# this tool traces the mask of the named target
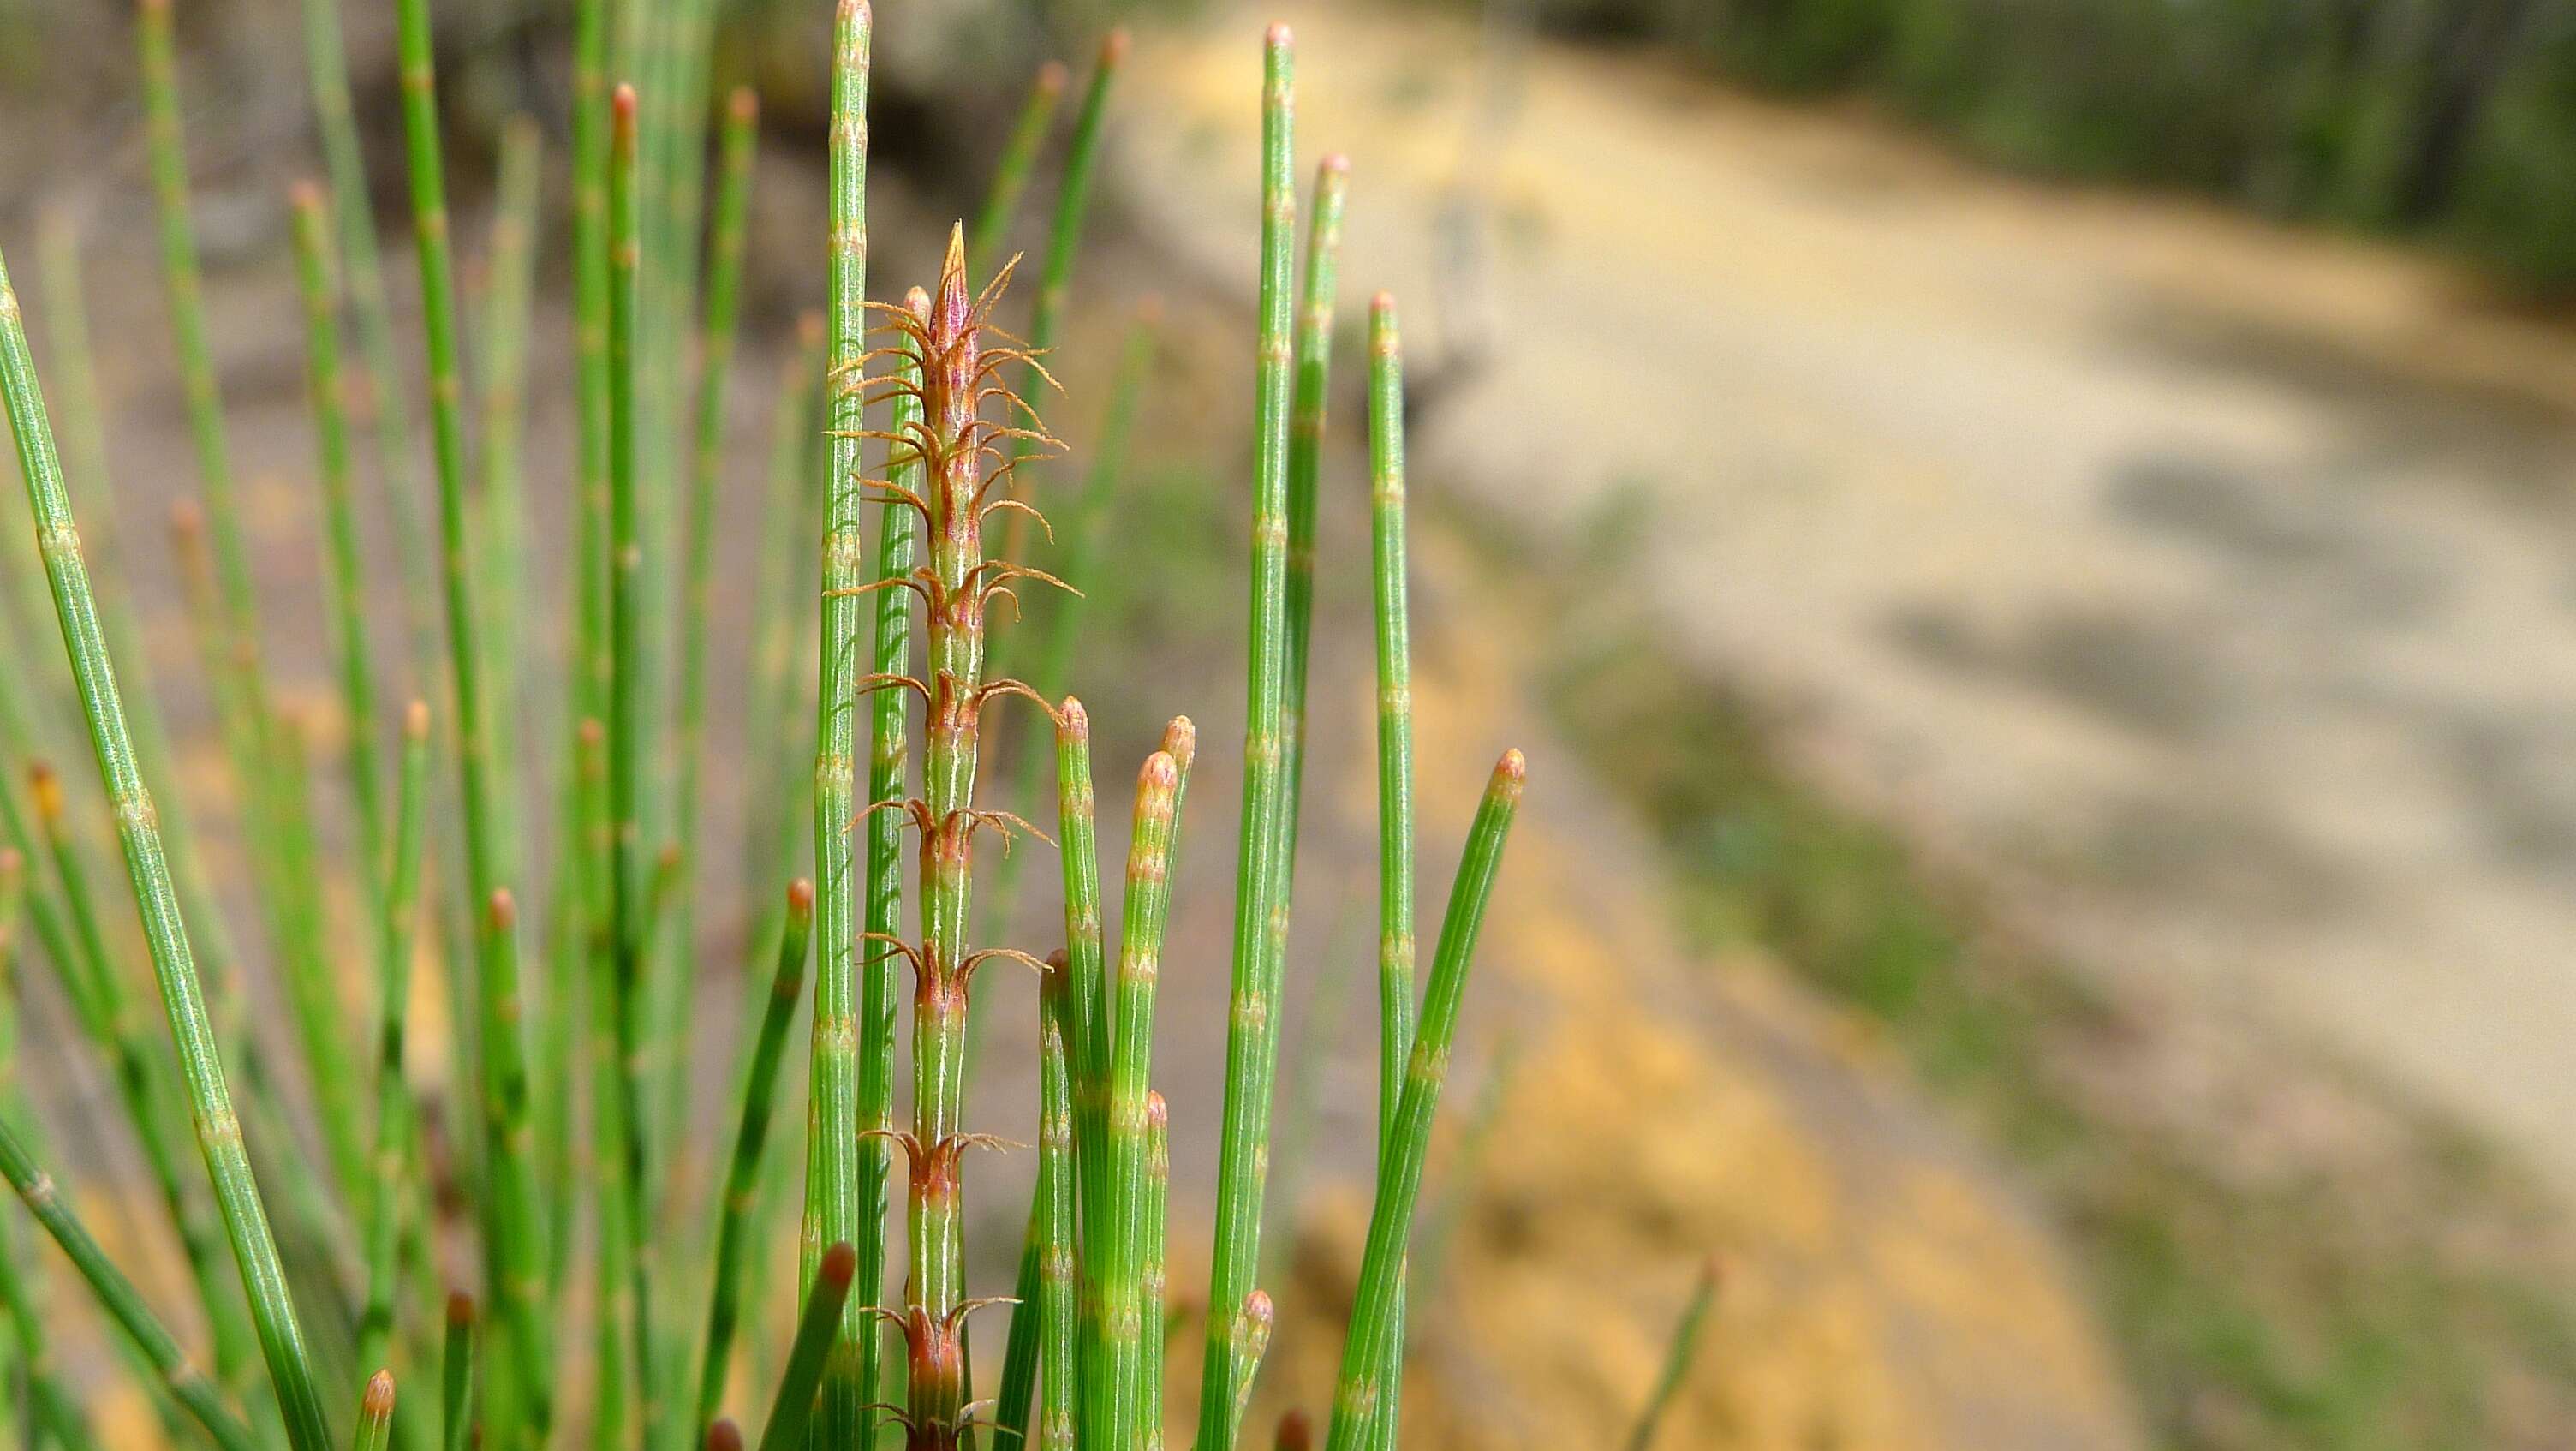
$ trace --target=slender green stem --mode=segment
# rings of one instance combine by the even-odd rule
[[[1110,1158],[1109,1214],[1097,1227],[1091,1247],[1102,1340],[1100,1374],[1091,1380],[1086,1408],[1095,1445],[1141,1444],[1147,1416],[1143,1404],[1144,1268],[1147,1257],[1146,1188],[1149,1161],[1147,1110],[1156,999],[1180,796],[1195,747],[1195,728],[1184,718],[1173,721],[1162,749],[1149,756],[1140,774],[1130,839],[1106,1128]]]
[[[83,862],[66,826],[60,782],[43,763],[30,764],[30,790],[48,858],[54,863],[72,928],[67,933],[47,896],[33,897],[31,915],[83,1030],[110,1061],[118,1090],[212,1326],[217,1373],[231,1388],[242,1389],[248,1375],[252,1335],[232,1290],[234,1279],[222,1265],[217,1232],[183,1184],[180,1152],[165,1101],[165,1069],[127,1003],[122,977],[108,949]],[[13,790],[0,797],[22,849],[29,845]]]
[[[804,1278],[815,1280],[828,1244],[880,1245],[883,1215],[863,1216],[860,1133],[887,1125],[862,1120],[858,1090],[865,1059],[879,1052],[874,1033],[861,1030],[857,957],[861,885],[852,848],[858,817],[856,764],[863,600],[853,592],[868,581],[861,526],[865,492],[860,455],[865,399],[857,386],[865,342],[867,111],[872,15],[867,0],[840,0],[835,25],[829,204],[829,455],[823,535],[813,821],[817,906],[806,1197],[800,1248]],[[862,1304],[843,1314],[830,1344],[819,1432],[826,1446],[864,1444],[877,1366],[876,1342]],[[784,1448],[773,1423],[762,1443]]]
[[[795,840],[806,818],[790,804],[801,801],[800,781],[810,782],[810,774],[794,766],[790,746],[812,715],[793,668],[800,640],[811,630],[811,613],[799,608],[804,565],[813,558],[811,537],[816,470],[810,467],[819,430],[816,423],[824,363],[824,328],[819,312],[800,318],[797,343],[775,384],[771,442],[761,507],[762,535],[753,590],[757,612],[744,740],[755,743],[755,757],[768,763],[755,775],[746,850],[749,881],[767,881],[791,874],[803,850]]]
[[[158,209],[162,268],[200,478],[212,527],[230,646],[257,657],[255,588],[234,495],[221,394],[205,310],[197,245],[190,207],[185,141],[176,72],[171,0],[138,0],[138,38],[152,178]]]
[[[470,1295],[451,1291],[446,1302],[442,1373],[442,1446],[445,1451],[468,1451],[477,1441],[472,1394],[474,1355],[475,1304]]]
[[[761,1019],[749,1070],[742,1113],[720,1211],[721,1221],[694,1423],[701,1438],[708,1432],[722,1398],[737,1321],[744,1260],[753,1248],[748,1239],[779,1070],[790,1024],[801,998],[814,895],[812,884],[800,878],[787,891],[787,916],[768,1006]]]
[[[624,1447],[633,1260],[638,1227],[629,1218],[630,1199],[620,1171],[625,1155],[625,1072],[618,1038],[610,878],[614,856],[609,842],[606,731],[596,719],[583,719],[576,741],[576,773],[582,795],[581,818],[590,825],[580,881],[591,929],[586,935],[593,1079],[591,1096],[596,1174],[597,1243],[595,1297],[593,1444],[603,1450]]]
[[[421,522],[412,430],[368,182],[368,171],[355,119],[337,0],[303,0],[307,66],[347,294],[354,305],[363,364],[351,377],[351,411],[374,432],[388,524],[399,562],[407,630],[416,671],[436,670],[438,618],[429,540]]]
[[[471,581],[464,398],[452,251],[427,0],[398,0],[402,105],[421,278],[442,537],[442,579],[459,755],[469,900],[500,909],[506,901],[485,708],[477,601]],[[550,1390],[540,1369],[551,1363],[541,1291],[544,1259],[538,1187],[528,1169],[528,1083],[516,946],[514,910],[480,911],[476,956],[480,989],[479,1056],[485,1112],[484,1222],[486,1277],[492,1313],[512,1341],[511,1353],[494,1362],[512,1368],[495,1400],[510,1416],[505,1425],[486,1428],[497,1444],[542,1443],[551,1420]]]
[[[1039,1444],[1043,1451],[1072,1451],[1076,1436],[1078,1357],[1073,1099],[1068,1044],[1071,1013],[1068,962],[1061,952],[1051,960],[1041,993],[1040,1160],[1037,1196],[1041,1226],[1037,1301],[1023,1312],[1039,1327],[1043,1406],[1039,1413]],[[1006,1417],[1015,1412],[1024,1438],[1027,1401],[1024,1391],[1016,1402],[1007,1388],[1001,1406]],[[1023,1439],[1004,1435],[996,1444],[1017,1447]],[[1006,1365],[1005,1386],[1012,1384]]]
[[[218,1033],[244,1069],[253,1092],[260,1091],[261,1066],[242,1005],[239,960],[197,851],[186,795],[177,788],[176,759],[126,578],[111,499],[108,457],[82,283],[82,239],[63,213],[53,216],[40,234],[39,265],[54,351],[50,366],[58,388],[60,432],[67,442],[66,477],[75,508],[86,518],[94,585],[111,650],[125,664],[126,700],[145,780],[160,811],[163,836],[188,920],[195,924],[201,972],[209,986]]]
[[[1109,1161],[1105,1125],[1111,1040],[1096,826],[1096,801],[1090,757],[1090,727],[1087,711],[1080,700],[1067,696],[1056,714],[1059,850],[1063,870],[1074,1105],[1076,1117],[1077,1191],[1084,1223],[1108,1223]]]
[[[377,929],[379,983],[373,1193],[366,1238],[367,1290],[357,1338],[359,1364],[383,1363],[390,1345],[399,1267],[403,1201],[414,1163],[410,1092],[404,1073],[406,1030],[427,808],[430,712],[425,702],[413,701],[406,710],[396,822]]]
[[[1239,1378],[1248,1360],[1238,1348],[1248,1333],[1231,1307],[1247,1304],[1259,1258],[1269,1125],[1279,1019],[1274,964],[1282,960],[1288,904],[1276,895],[1284,877],[1276,865],[1288,784],[1283,747],[1286,672],[1287,470],[1291,368],[1290,339],[1294,213],[1291,37],[1285,26],[1273,26],[1266,37],[1262,151],[1263,207],[1256,404],[1256,476],[1252,555],[1247,733],[1217,1211],[1198,1440],[1199,1451],[1232,1451],[1240,1430],[1239,1409],[1250,1387]]]
[[[1137,1445],[1144,1451],[1162,1451],[1163,1435],[1167,1286],[1167,1217],[1169,1178],[1169,1110],[1161,1093],[1149,1092],[1146,1100],[1148,1157],[1144,1201],[1144,1260],[1140,1277],[1142,1290],[1143,1364]]]
[[[687,995],[694,973],[696,877],[705,745],[708,633],[715,554],[716,494],[722,470],[726,409],[758,132],[758,106],[754,92],[741,87],[729,99],[699,346],[700,366],[695,435],[688,480],[686,555],[678,625],[681,645],[672,840],[682,853],[674,948],[658,959],[651,1057],[662,1091],[660,1128],[676,1137],[684,1108]]]
[[[650,1255],[644,1238],[650,1170],[643,1084],[644,968],[650,950],[650,895],[644,867],[641,813],[647,768],[644,750],[644,549],[637,443],[640,436],[636,394],[641,246],[638,176],[638,98],[632,86],[620,85],[613,94],[608,203],[612,303],[609,308],[610,436],[610,632],[614,662],[608,722],[610,811],[613,828],[614,986],[623,1134],[619,1180],[637,1237],[630,1270],[632,1322],[641,1429],[648,1447],[658,1434],[660,1403],[654,1366]]]
[[[1391,1144],[1402,1087],[1403,1066],[1411,1050],[1415,1007],[1414,755],[1410,689],[1410,643],[1401,336],[1394,299],[1383,291],[1373,300],[1370,319],[1369,432],[1371,468],[1373,591],[1377,670],[1380,1039],[1379,1140],[1381,1161]],[[1399,1280],[1393,1313],[1397,1322],[1388,1359],[1377,1370],[1381,1392],[1370,1443],[1382,1451],[1393,1451],[1399,1426],[1405,1285]]]
[[[200,1145],[250,1301],[253,1319],[294,1451],[319,1451],[328,1441],[304,1342],[232,1105],[148,792],[141,779],[23,327],[18,302],[0,263],[0,383],[17,443],[34,522],[100,767],[108,791],[178,1054]]]
[[[1054,348],[1069,301],[1071,280],[1089,204],[1109,95],[1130,43],[1124,29],[1113,29],[1103,40],[1070,140],[1031,320],[1028,350],[1034,357]],[[1014,512],[1005,519],[998,558],[1017,560],[1025,557],[1027,515]],[[1034,440],[1019,439],[1012,441],[1013,469],[1005,478],[1014,495],[1019,491],[1018,462],[1028,457]],[[1020,389],[1021,396],[1035,399],[1046,384],[1033,361]],[[1001,670],[1004,662],[997,657],[993,668]]]
[[[1380,1163],[1375,1202],[1331,1417],[1328,1451],[1357,1451],[1371,1438],[1382,1407],[1386,1367],[1401,1363],[1402,1289],[1408,1242],[1436,1109],[1476,942],[1527,775],[1520,752],[1507,751],[1494,771],[1471,829],[1449,900],[1394,1125]]]
[[[905,701],[897,689],[883,687],[869,696],[870,750],[865,831],[863,939],[873,945],[862,960],[858,1020],[862,1037],[855,1085],[858,1120],[872,1132],[862,1140],[857,1159],[859,1223],[882,1226],[887,1207],[894,1106],[894,1065],[898,992],[896,954],[904,900],[903,821],[892,804],[905,797],[909,748]],[[874,567],[873,676],[883,681],[908,672],[914,627],[911,592],[888,582],[910,578],[919,552],[920,522],[902,490],[919,497],[928,471],[923,450],[896,444],[888,461],[889,497],[879,510],[878,551]],[[919,359],[899,355],[891,387],[889,432],[902,439],[923,426]],[[884,1238],[881,1233],[861,1239],[857,1298],[864,1309],[886,1303]],[[904,315],[926,327],[932,302],[924,288],[907,289]],[[872,1386],[880,1370],[872,1335],[865,1371]]]
[[[481,490],[476,518],[488,690],[494,805],[502,854],[499,871],[503,880],[520,880],[517,764],[520,754],[527,676],[521,601],[525,586],[524,436],[527,407],[527,358],[542,166],[541,134],[533,117],[513,115],[502,128],[481,329]]]
[[[144,1302],[140,1294],[110,1260],[66,1201],[53,1177],[39,1169],[12,1127],[0,1118],[0,1168],[41,1226],[46,1230],[161,1379],[166,1389],[203,1427],[223,1451],[250,1451],[254,1444],[249,1427],[223,1401],[210,1381],[189,1363],[175,1339]]]
[[[1008,233],[1069,78],[1062,63],[1049,59],[1039,67],[989,184],[985,198],[968,232],[968,265],[970,276],[990,276],[996,248]]]
[[[1110,404],[1086,474],[1071,510],[1054,522],[1060,562],[1056,574],[1080,593],[1065,592],[1051,602],[1037,659],[1024,679],[1042,699],[1055,700],[1067,690],[1083,623],[1105,589],[1095,564],[1103,516],[1126,467],[1127,446],[1156,344],[1150,311],[1130,330],[1112,390]],[[1055,744],[1049,732],[1029,731],[1002,799],[1023,814],[1033,811],[1040,783],[1052,777]],[[1002,927],[1010,923],[1023,859],[1008,853],[998,866],[986,917]]]
[[[1664,1417],[1687,1378],[1722,1279],[1721,1263],[1713,1256],[1704,1262],[1689,1298],[1673,1330],[1658,1377],[1625,1442],[1626,1451],[1650,1451]]]
[[[363,1390],[357,1416],[353,1442],[357,1451],[386,1451],[390,1439],[395,1403],[395,1383],[390,1369],[377,1369],[367,1382]]]
[[[360,873],[362,893],[371,904],[382,890],[376,865],[386,861],[387,829],[376,755],[371,654],[364,626],[363,558],[351,484],[351,457],[338,324],[339,297],[333,280],[327,205],[318,186],[298,186],[293,198],[295,243],[305,320],[309,404],[315,429],[317,473],[322,495],[327,563],[325,575],[347,739],[347,763],[367,870]]]
[[[820,1256],[789,1356],[760,1443],[761,1451],[786,1451],[803,1443],[806,1429],[811,1424],[825,1365],[840,1334],[840,1328],[855,1266],[855,1253],[846,1242],[836,1242]]]

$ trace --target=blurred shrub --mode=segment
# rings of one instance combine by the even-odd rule
[[[2211,193],[2277,216],[2437,236],[2459,244],[2515,281],[2544,291],[2576,287],[2576,7],[2567,0],[1485,0],[1516,5],[1558,32],[1672,44],[1732,77],[1779,92],[1872,96],[1955,137],[1981,155],[2022,168],[2092,179],[2143,181]]]

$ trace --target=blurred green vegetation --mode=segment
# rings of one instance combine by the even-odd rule
[[[1955,138],[1979,156],[2049,174],[2180,187],[2224,198],[2273,216],[2434,238],[2459,248],[2523,288],[2560,294],[2576,286],[2576,5],[2566,0],[1483,0],[1527,8],[1538,24],[1560,31],[1677,45],[1729,76],[1782,93],[1867,96]]]

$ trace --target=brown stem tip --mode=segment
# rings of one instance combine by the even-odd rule
[[[1070,740],[1087,741],[1090,733],[1087,711],[1078,697],[1067,695],[1057,713],[1056,718],[1060,733]]]
[[[489,900],[488,917],[491,929],[496,933],[507,933],[514,930],[516,921],[515,897],[508,888],[500,888],[493,891]]]
[[[759,109],[759,100],[756,92],[750,86],[739,86],[729,94],[729,113],[732,120],[739,124],[749,124],[757,120]]]
[[[855,1251],[847,1241],[837,1241],[826,1250],[818,1267],[818,1279],[837,1288],[846,1286],[855,1275]]]
[[[612,93],[612,114],[615,124],[631,128],[635,124],[638,108],[637,91],[631,82],[621,82]]]
[[[792,915],[802,918],[811,914],[814,902],[815,890],[812,880],[800,877],[791,882],[787,890],[787,907]]]
[[[1527,770],[1525,758],[1519,749],[1513,748],[1504,753],[1494,770],[1491,790],[1515,800],[1519,797],[1526,783]]]
[[[472,1324],[475,1317],[475,1301],[471,1294],[460,1291],[451,1291],[446,1299],[446,1317],[448,1325],[461,1327]]]
[[[319,212],[323,205],[323,192],[319,183],[310,178],[298,179],[291,185],[289,193],[291,207],[300,212]]]
[[[395,1381],[390,1369],[379,1369],[368,1379],[362,1396],[361,1416],[373,1420],[380,1420],[391,1416],[394,1407],[396,1392]]]
[[[1131,45],[1131,34],[1123,27],[1116,27],[1109,31],[1103,40],[1100,53],[1100,62],[1103,67],[1114,67],[1123,59]]]
[[[426,701],[415,699],[408,703],[405,714],[404,729],[406,737],[413,740],[424,740],[428,737],[431,720],[430,709]]]
[[[1265,46],[1271,49],[1284,49],[1293,45],[1294,39],[1292,29],[1286,22],[1274,22],[1265,31]]]
[[[740,1430],[730,1418],[718,1418],[708,1429],[705,1442],[705,1451],[742,1451],[744,1443]]]
[[[1313,1428],[1311,1418],[1302,1410],[1292,1409],[1283,1413],[1278,1424],[1275,1440],[1276,1451],[1311,1451],[1313,1443]]]
[[[1161,745],[1163,753],[1168,754],[1182,771],[1187,771],[1193,763],[1197,742],[1197,733],[1193,721],[1187,716],[1176,716],[1167,726]]]
[[[1061,62],[1050,59],[1042,64],[1035,81],[1037,89],[1042,93],[1052,97],[1061,94],[1069,82],[1069,71]]]
[[[1169,1124],[1169,1110],[1164,1097],[1157,1091],[1148,1090],[1146,1104],[1146,1112],[1149,1129],[1167,1131]]]
[[[1352,167],[1347,154],[1337,152],[1326,155],[1320,162],[1321,171],[1330,175],[1347,175]]]
[[[29,762],[27,775],[37,815],[49,827],[61,819],[64,811],[63,799],[59,779],[49,764],[41,760]]]

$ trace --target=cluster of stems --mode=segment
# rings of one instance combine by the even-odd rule
[[[784,363],[762,490],[757,618],[743,683],[756,759],[739,771],[706,758],[713,709],[736,662],[710,646],[759,108],[747,89],[724,105],[712,204],[704,206],[715,0],[576,4],[568,209],[578,446],[561,480],[530,466],[528,331],[545,229],[541,126],[518,117],[504,129],[480,307],[468,307],[447,191],[432,0],[395,0],[424,394],[409,398],[334,0],[304,0],[321,182],[290,196],[336,732],[272,688],[195,249],[171,0],[137,0],[141,75],[170,313],[199,495],[173,515],[269,965],[290,1008],[297,1054],[264,1057],[242,1009],[225,908],[199,871],[138,631],[110,549],[93,569],[81,528],[104,534],[117,435],[98,401],[72,243],[47,246],[47,294],[65,407],[58,451],[24,315],[0,261],[0,385],[31,509],[22,605],[59,627],[65,683],[50,687],[0,631],[0,983],[44,959],[84,1041],[109,1069],[187,1268],[207,1369],[100,1246],[24,1110],[9,997],[0,992],[0,1171],[124,1340],[169,1413],[221,1447],[867,1449],[898,1426],[912,1451],[1036,1438],[1048,1451],[1162,1451],[1166,1420],[1171,1115],[1153,1068],[1195,727],[1174,719],[1136,774],[1119,911],[1104,894],[1092,779],[1091,711],[1066,690],[1080,671],[1081,588],[1101,583],[1127,435],[1153,401],[1151,323],[1139,323],[1106,395],[1106,417],[1059,536],[1038,509],[1033,466],[1065,452],[1031,406],[1067,322],[1072,279],[1115,81],[1128,49],[1114,31],[1073,109],[1025,341],[999,328],[1016,260],[997,264],[1072,79],[1050,63],[1036,77],[972,227],[952,227],[938,276],[894,305],[867,296],[868,0],[834,0],[825,304]],[[1324,161],[1299,273],[1290,37],[1265,38],[1246,733],[1200,1451],[1231,1451],[1277,1315],[1258,1283],[1281,1006],[1287,992],[1345,162]],[[1377,648],[1382,1062],[1376,1199],[1327,1445],[1334,1451],[1392,1447],[1399,1417],[1407,1241],[1481,921],[1523,781],[1517,752],[1496,767],[1471,833],[1418,1003],[1399,352],[1392,304],[1381,296],[1370,325],[1368,436]],[[1014,962],[1040,972],[1040,1145],[1014,1294],[977,1296],[965,1226],[979,967]],[[763,905],[739,954],[760,966],[728,1136],[715,1152],[692,1153],[686,1084],[704,1081],[700,939],[728,915],[707,909],[701,868],[708,797],[738,784]],[[82,1451],[98,1443],[54,1369],[39,1311],[42,1263],[0,1233],[0,1359],[26,1386],[32,1439]],[[1044,962],[1000,937],[1010,928],[1008,877],[978,918],[977,846],[1048,835],[1013,811],[1053,787],[1063,938]],[[795,1312],[763,1296],[797,1161],[772,1150],[799,1014],[810,1013]],[[533,492],[560,483],[571,499],[560,671],[524,647],[544,603],[530,565]],[[409,1033],[417,967],[449,991],[457,1105],[426,1112]],[[129,1002],[124,915],[106,902],[85,827],[111,823],[170,1036]],[[991,706],[1020,696],[1033,708],[1011,778],[980,791]],[[377,649],[370,530],[399,560],[400,648]],[[980,1388],[965,1323],[979,1305],[1015,1304],[1005,1356]],[[1025,681],[1005,673],[999,627],[1030,607],[1044,625]],[[439,1285],[441,1246],[465,1233],[480,1254],[472,1293]],[[62,766],[81,743],[54,739],[52,716],[78,718],[97,791]],[[439,1394],[396,1397],[412,1366]]]

